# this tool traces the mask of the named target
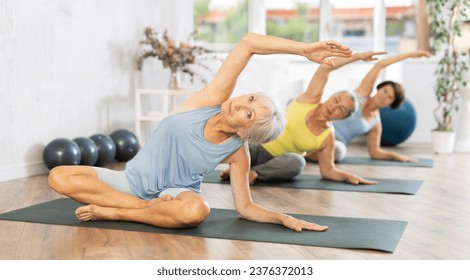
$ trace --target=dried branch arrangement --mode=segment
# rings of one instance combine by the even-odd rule
[[[158,33],[154,32],[151,27],[147,27],[144,32],[145,36],[145,40],[140,43],[151,47],[150,49],[146,49],[142,55],[138,57],[137,66],[140,71],[144,60],[149,57],[156,57],[163,62],[163,68],[170,68],[172,72],[180,71],[189,75],[191,83],[194,82],[194,77],[198,78],[203,84],[207,84],[207,79],[196,70],[202,70],[214,76],[215,75],[205,62],[215,59],[221,61],[214,53],[204,47],[196,46],[192,46],[187,43],[181,41],[178,47],[174,40],[169,37],[166,29],[164,32],[161,40],[157,37]],[[189,38],[190,39],[194,33],[192,33]]]

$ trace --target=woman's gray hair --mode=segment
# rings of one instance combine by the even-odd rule
[[[358,110],[359,110],[360,105],[360,101],[356,93],[353,92],[349,90],[346,90],[338,92],[335,94],[334,95],[343,93],[347,93],[351,98],[353,102],[354,106],[343,119],[350,117],[353,114]]]
[[[267,108],[269,113],[263,116],[260,116],[257,120],[244,134],[241,138],[253,144],[257,144],[266,143],[274,140],[279,137],[285,128],[286,122],[283,111],[277,102],[276,102],[265,93],[258,92],[253,94],[257,96],[258,101],[262,104]]]

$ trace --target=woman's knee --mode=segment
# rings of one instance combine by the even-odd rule
[[[294,176],[300,175],[306,165],[306,161],[304,157],[298,154],[292,153],[290,153],[288,158],[286,166],[286,170],[290,173],[295,175]]]
[[[64,181],[66,180],[67,176],[67,168],[64,166],[57,166],[52,169],[49,173],[48,178],[48,182],[49,186],[57,192],[62,194],[62,189],[64,185]]]
[[[286,153],[276,158],[276,164],[275,173],[273,173],[269,179],[276,179],[287,180],[291,179],[296,176],[300,175],[304,169],[306,164],[306,160],[302,157],[304,156],[294,153]]]
[[[185,202],[182,209],[180,218],[180,222],[186,226],[196,226],[203,222],[208,216],[210,212],[210,208],[208,204],[202,196],[193,192],[183,192],[178,195],[176,199],[183,199]]]
[[[76,166],[58,166],[53,168],[50,172],[48,176],[48,183],[50,187],[60,194],[66,195],[72,189],[73,185],[71,180],[72,176],[77,175],[91,175],[96,174],[90,167]]]

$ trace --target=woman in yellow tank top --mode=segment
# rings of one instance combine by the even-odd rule
[[[306,161],[303,156],[305,153],[314,151],[318,153],[318,160],[321,174],[323,178],[336,181],[345,181],[351,184],[375,184],[376,182],[364,179],[354,174],[340,170],[334,164],[334,137],[331,121],[343,119],[352,114],[358,106],[356,95],[347,91],[341,91],[334,94],[324,102],[321,101],[325,86],[330,72],[346,64],[346,61],[338,58],[332,58],[333,66],[320,65],[325,71],[316,71],[306,91],[290,103],[286,109],[287,126],[280,137],[266,144],[250,146],[251,165],[250,180],[252,184],[257,180],[288,180],[300,174],[306,165]],[[374,56],[383,52],[366,52],[355,55],[364,61],[375,60]],[[221,178],[227,178],[229,173],[227,169],[221,174]]]

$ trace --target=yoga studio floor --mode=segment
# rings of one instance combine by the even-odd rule
[[[354,165],[343,165],[339,167],[365,177],[424,180],[422,186],[415,195],[407,195],[277,188],[273,187],[252,187],[253,199],[265,207],[289,213],[396,220],[408,221],[407,227],[393,254],[368,250],[357,250],[216,239],[185,236],[40,224],[0,220],[0,259],[7,260],[49,260],[114,259],[129,260],[172,259],[198,260],[213,259],[225,260],[268,259],[371,260],[435,260],[470,259],[470,154],[456,153],[452,155],[433,155],[429,144],[406,144],[401,147],[391,149],[411,156],[434,159],[433,168]],[[47,187],[47,174],[37,176],[0,183],[0,213],[6,212],[62,197]],[[203,191],[211,207],[233,209],[232,195],[228,186],[215,184],[203,184]],[[366,155],[365,146],[352,146],[349,155]],[[305,173],[319,174],[318,165],[308,164]],[[111,164],[109,168],[122,169],[124,164]]]

